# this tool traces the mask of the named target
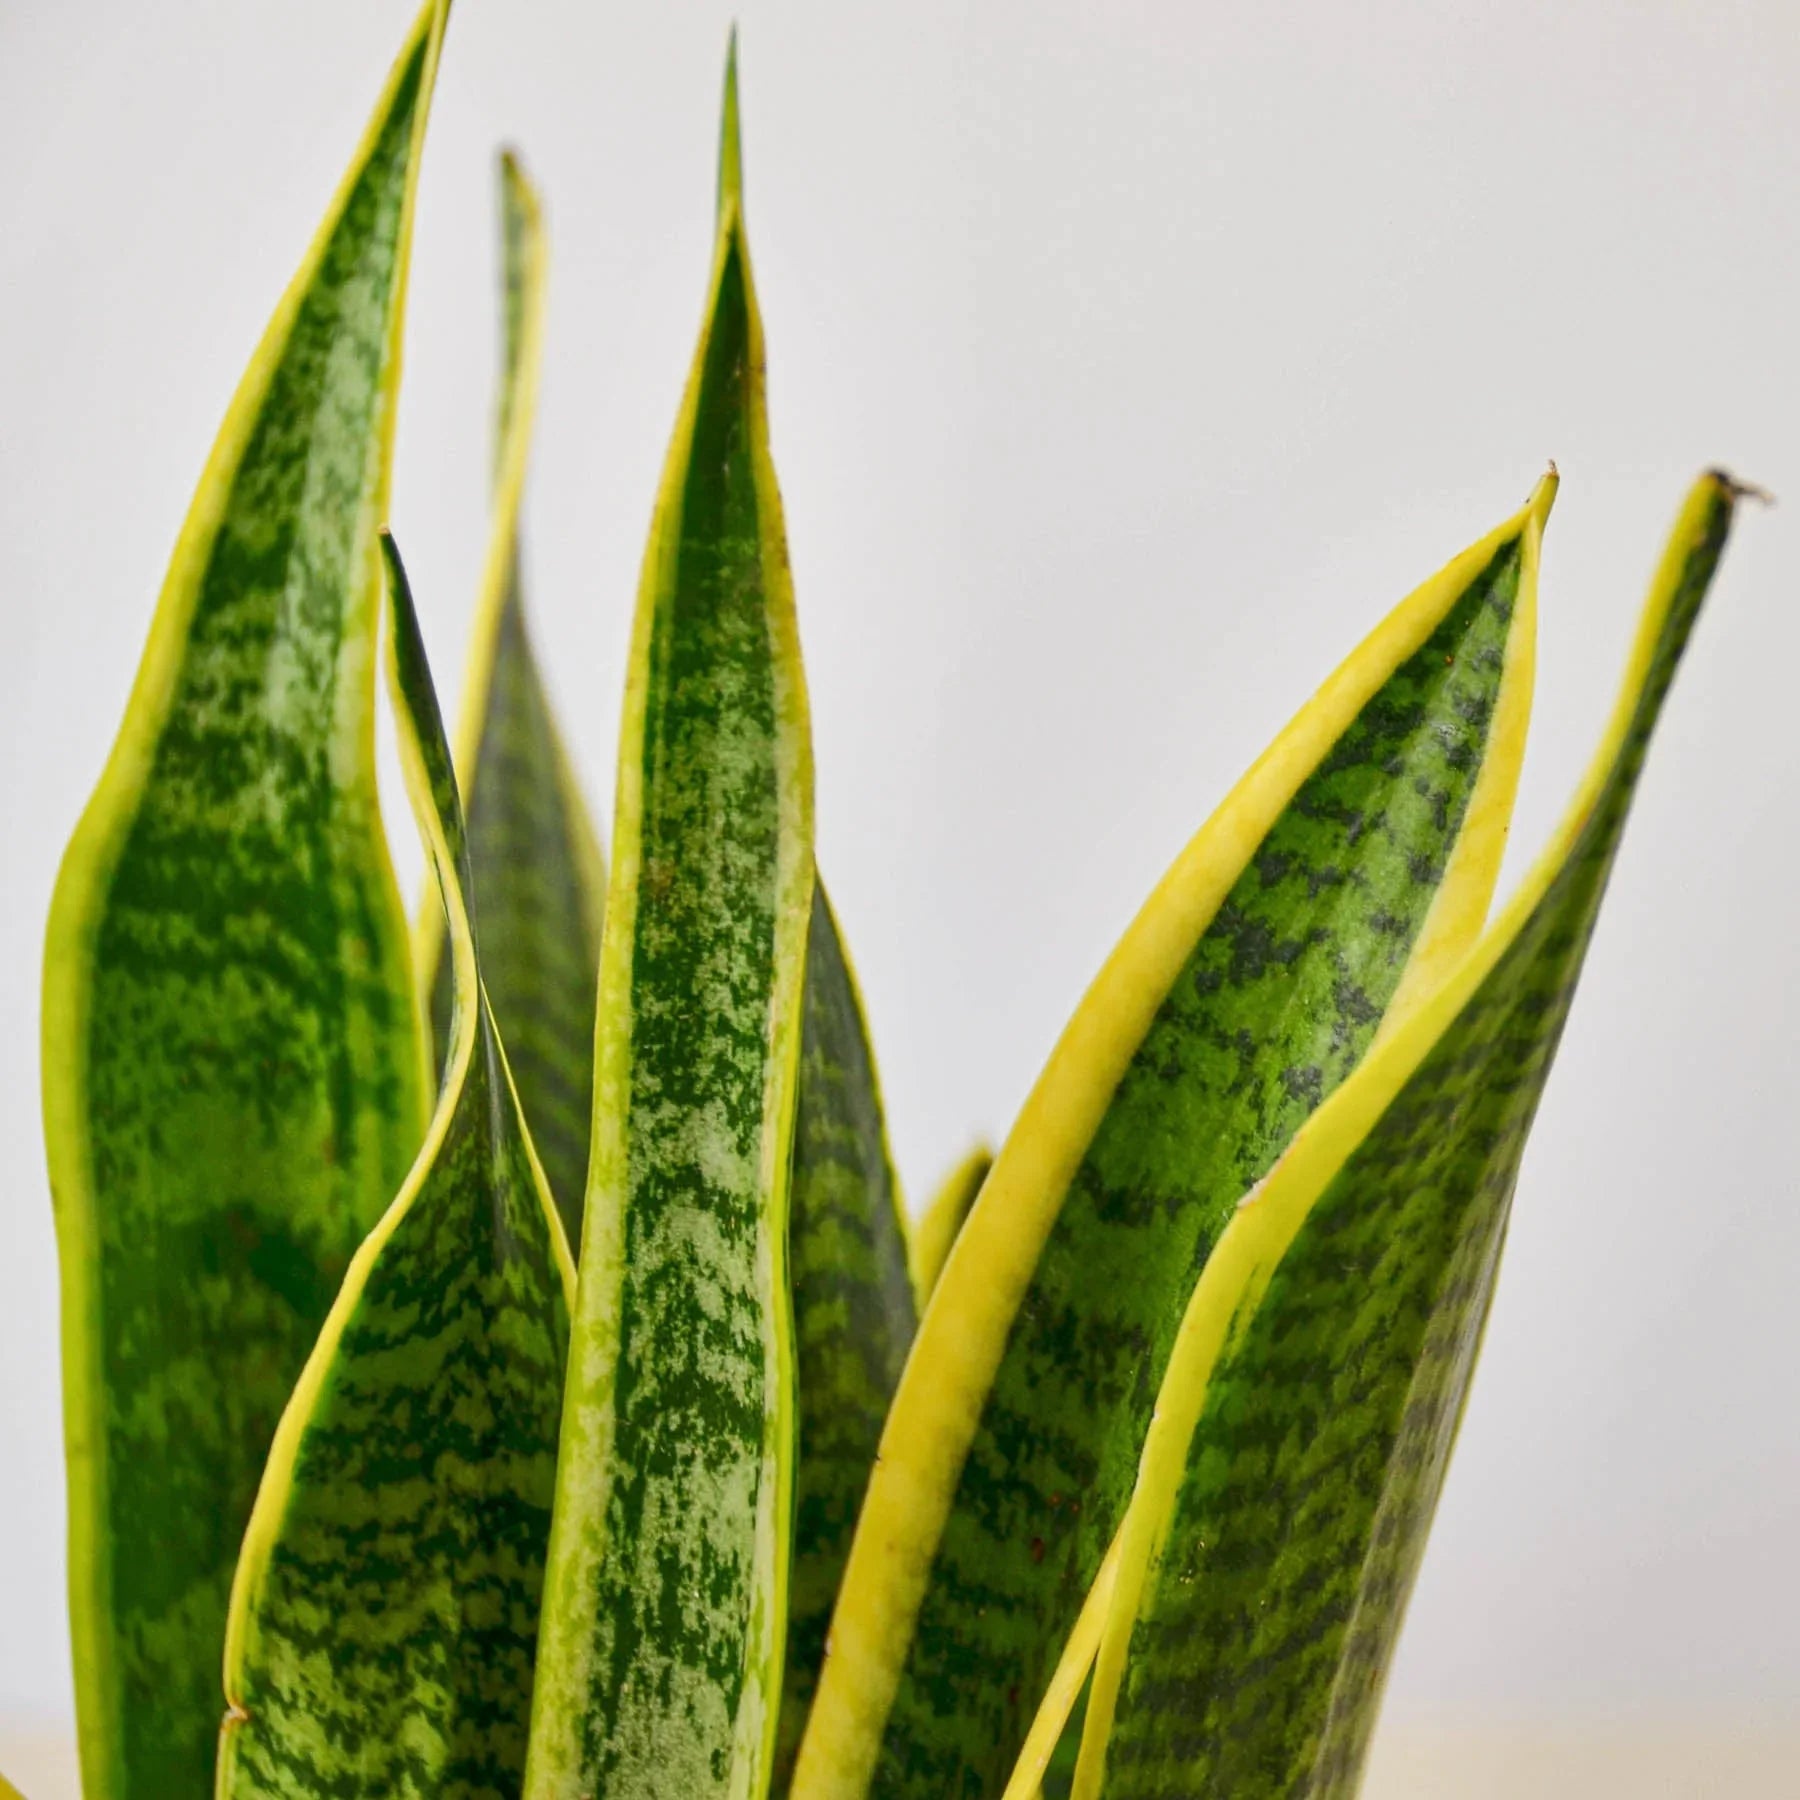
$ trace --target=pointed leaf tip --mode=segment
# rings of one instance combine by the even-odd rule
[[[233,1571],[275,1429],[350,1261],[405,1179],[429,1117],[428,1081],[398,894],[376,808],[374,651],[379,615],[367,522],[385,512],[418,174],[446,7],[435,0],[414,16],[319,223],[236,388],[168,564],[132,698],[104,772],[61,865],[47,925],[42,1016],[43,1099],[66,1323],[71,1626],[85,1791],[91,1796],[215,1791],[222,1657]],[[289,552],[306,571],[306,605],[286,605]],[[180,1419],[180,1482],[167,1480],[169,1420]],[[194,947],[177,959],[138,954],[151,940]],[[250,938],[215,923],[249,915],[260,923]],[[122,1377],[142,1408],[110,1402]]]
[[[409,702],[414,699],[413,678],[429,674],[422,635],[412,591],[397,542],[389,525],[379,527],[378,537],[385,568],[394,653]],[[435,693],[429,686],[416,697],[423,702],[422,726],[428,737],[428,747],[434,748],[444,734],[442,720]],[[448,777],[454,792],[454,774]]]
[[[742,208],[742,160],[738,89],[738,51],[737,28],[734,22],[729,32],[721,114],[717,208],[719,222],[723,224],[731,207]]]
[[[456,902],[468,929],[473,931],[473,887],[467,857],[467,834],[462,802],[410,584],[395,538],[385,524],[378,533],[385,566],[393,673],[409,713],[409,727],[421,740],[422,773],[439,817],[451,864],[442,874],[443,882],[457,884]]]
[[[1533,488],[1527,504],[1527,510],[1540,529],[1551,511],[1560,487],[1560,475],[1555,462],[1551,460],[1547,465],[1546,471]]]
[[[1705,472],[1703,480],[1713,483],[1722,488],[1733,503],[1745,499],[1769,508],[1777,504],[1777,497],[1771,490],[1750,482],[1740,480],[1721,467],[1715,466]]]
[[[556,1480],[555,1524],[543,1595],[525,1800],[660,1792],[759,1800],[772,1793],[793,1567],[799,1384],[789,1277],[790,1193],[813,882],[812,750],[786,540],[769,446],[761,329],[738,210],[734,87],[728,66],[717,229],[706,314],[661,481],[640,583],[620,731],[618,799],[595,1012],[585,1247]],[[682,946],[710,946],[697,963]]]
[[[353,1259],[279,1424],[235,1573],[223,1669],[226,1718],[217,1749],[215,1800],[263,1800],[274,1794],[469,1792],[464,1770],[478,1770],[483,1792],[519,1793],[530,1707],[533,1641],[515,1623],[537,1607],[547,1546],[574,1273],[486,1001],[468,909],[471,885],[450,754],[400,554],[381,532],[396,743],[413,809],[444,909],[457,999],[439,1099],[416,1162]],[[431,1632],[396,1635],[383,1619],[430,1617]],[[299,1666],[329,1671],[309,1686],[287,1677]],[[320,1703],[331,1709],[332,1731],[316,1730]],[[461,1459],[455,1480],[431,1477]],[[480,1454],[469,1457],[471,1419]]]
[[[541,228],[542,203],[541,197],[522,156],[516,146],[508,144],[499,149],[496,159],[498,186],[502,210],[503,230],[513,231],[512,215],[516,215],[521,233]]]
[[[541,210],[541,197],[521,151],[515,143],[500,146],[496,159],[501,189],[535,217]]]

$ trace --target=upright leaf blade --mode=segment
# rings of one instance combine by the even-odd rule
[[[553,717],[528,631],[520,574],[519,519],[539,380],[545,295],[546,247],[539,200],[515,157],[505,155],[500,168],[504,290],[503,370],[497,420],[494,517],[469,657],[456,745],[456,765],[467,803],[469,854],[485,930],[483,977],[530,1127],[572,1246],[579,1244],[592,1102],[594,1025],[604,873],[598,838]],[[441,1062],[449,1038],[453,979],[443,948],[443,910],[429,900],[416,929],[417,958]]]
[[[1522,750],[1532,668],[1538,538],[1555,486],[1549,477],[1528,506],[1409,598],[1325,685],[1182,855],[1089,992],[988,1177],[924,1318],[886,1429],[832,1626],[832,1643],[795,1778],[798,1798],[997,1794],[1010,1772],[1046,1681],[1124,1514],[1156,1388],[1195,1278],[1243,1191],[1265,1174],[1297,1127],[1478,930],[1498,867]]]
[[[768,448],[763,342],[735,179],[724,182],[707,317],[664,477],[641,585],[621,738],[615,850],[602,946],[593,1147],[526,1788],[529,1797],[761,1794],[769,1778],[782,1669],[793,1490],[794,1368],[787,1265],[789,1175],[813,870],[810,738],[780,504]]]
[[[1346,1800],[1356,1792],[1383,1682],[1451,1448],[1491,1295],[1521,1155],[1566,1018],[1653,730],[1727,537],[1736,491],[1726,477],[1709,475],[1691,493],[1655,581],[1612,723],[1556,837],[1494,927],[1301,1131],[1266,1183],[1237,1214],[1198,1284],[1170,1364],[1120,1550],[1120,1574],[1096,1671],[1075,1793],[1257,1800],[1295,1794]]]
[[[832,1608],[884,1421],[916,1325],[898,1185],[892,1169],[867,1022],[833,911],[822,884],[815,886],[808,945],[804,1021],[794,1145],[790,1239],[799,1393],[797,1500],[786,1662],[774,1779],[775,1791],[785,1791],[815,1688]]]
[[[277,311],[231,405],[177,545],[120,736],[60,870],[49,922],[42,1021],[46,1134],[62,1271],[72,1619],[84,1789],[90,1800],[203,1792],[213,1764],[224,1617],[233,1564],[275,1424],[353,1252],[402,1179],[424,1128],[426,1077],[402,915],[381,830],[373,763],[373,676],[378,616],[377,527],[386,505],[413,188],[447,5],[435,0],[415,23],[327,218]]]
[[[574,1269],[482,989],[464,820],[416,620],[397,557],[391,556],[391,653],[401,753],[446,916],[455,1001],[438,1104],[425,1144],[400,1193],[356,1256],[277,1432],[234,1582],[224,1665],[228,1713],[220,1741],[217,1800],[281,1800],[296,1794],[333,1794],[338,1800],[516,1795],[523,1775],[543,1564],[549,1529]]]

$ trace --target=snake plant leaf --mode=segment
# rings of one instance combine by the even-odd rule
[[[265,333],[228,411],[174,552],[120,734],[60,869],[49,921],[43,997],[43,1105],[62,1274],[71,1611],[84,1790],[89,1800],[152,1800],[205,1790],[213,1770],[225,1612],[236,1555],[277,1421],[355,1250],[393,1196],[424,1134],[429,1083],[404,921],[378,814],[373,739],[379,596],[378,524],[386,508],[405,284],[419,155],[447,6],[434,0],[414,24],[327,217]]]
[[[799,1391],[797,1495],[786,1664],[773,1784],[777,1793],[786,1789],[816,1682],[832,1608],[888,1406],[899,1379],[916,1323],[898,1186],[889,1156],[875,1064],[861,999],[823,884],[815,886],[809,940],[791,1198],[790,1251]]]
[[[0,1800],[24,1800],[20,1791],[9,1782],[4,1775],[0,1773]]]
[[[780,502],[768,445],[763,339],[743,222],[730,74],[717,236],[705,322],[666,467],[640,587],[623,720],[614,848],[601,953],[592,1153],[525,1794],[536,1800],[763,1794],[770,1776],[783,1664],[794,1476],[796,1382],[787,1261],[789,1186],[813,872],[810,732]]]
[[[944,1179],[911,1234],[911,1273],[918,1309],[923,1313],[959,1232],[995,1159],[989,1145],[981,1144],[972,1149]]]
[[[528,631],[520,574],[519,518],[539,379],[544,316],[546,249],[539,199],[515,157],[506,154],[500,164],[504,313],[502,381],[498,411],[494,514],[456,735],[456,766],[467,809],[469,853],[484,926],[482,974],[536,1146],[572,1245],[579,1245],[592,1099],[593,1039],[604,870],[597,834],[557,729]],[[440,1064],[449,1040],[453,979],[443,948],[443,910],[428,897],[414,937]]]
[[[517,1794],[524,1767],[537,1617],[550,1519],[574,1269],[481,986],[469,853],[452,765],[409,592],[391,539],[383,538],[390,560],[390,670],[409,789],[444,907],[455,1001],[437,1107],[423,1147],[398,1196],[357,1253],[278,1429],[234,1581],[225,1655],[226,1718],[219,1742],[217,1800],[283,1800],[293,1795],[501,1798]]]
[[[1462,1409],[1493,1287],[1521,1156],[1569,1009],[1652,733],[1725,543],[1737,490],[1715,473],[1692,490],[1653,584],[1617,706],[1597,754],[1550,845],[1490,931],[1299,1132],[1266,1181],[1239,1209],[1198,1282],[1171,1359],[1119,1551],[1119,1573],[1095,1672],[1075,1793],[1128,1800],[1180,1795],[1252,1800],[1294,1794],[1348,1800],[1356,1791],[1378,1701]]]
[[[1532,681],[1538,541],[1556,483],[1549,475],[1525,507],[1409,597],[1332,676],[1185,850],[1093,983],[990,1172],[925,1314],[890,1415],[849,1560],[794,1789],[799,1800],[997,1794],[1007,1780],[1052,1669],[1125,1512],[1158,1384],[1194,1282],[1241,1194],[1269,1170],[1298,1127],[1478,932],[1496,876],[1517,780]]]

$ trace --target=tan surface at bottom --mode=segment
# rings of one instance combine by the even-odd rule
[[[1681,1726],[1650,1721],[1597,1726],[1447,1725],[1394,1720],[1378,1730],[1361,1800],[1800,1800],[1800,1725]]]
[[[1681,1727],[1659,1724],[1570,1727],[1425,1724],[1395,1720],[1378,1733],[1361,1800],[1800,1800],[1800,1726]],[[9,1729],[0,1723],[0,1769],[28,1800],[80,1800],[73,1741],[65,1733]]]
[[[12,1726],[9,1721],[0,1720],[0,1774],[27,1800],[79,1800],[80,1793],[76,1752],[72,1734]]]

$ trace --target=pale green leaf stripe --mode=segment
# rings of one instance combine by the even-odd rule
[[[1497,923],[1446,981],[1308,1124],[1262,1188],[1238,1212],[1200,1282],[1172,1359],[1121,1548],[1121,1572],[1100,1654],[1076,1792],[1128,1799],[1262,1800],[1295,1794],[1347,1800],[1356,1792],[1380,1694],[1449,1454],[1488,1307],[1524,1143],[1557,1047],[1654,727],[1726,540],[1736,492],[1726,477],[1710,475],[1691,494],[1652,590],[1614,720],[1556,838]]]
[[[61,869],[49,922],[43,1008],[44,1106],[62,1273],[72,1623],[84,1788],[89,1800],[201,1793],[212,1777],[225,1611],[233,1564],[276,1421],[356,1247],[393,1195],[423,1135],[428,1082],[403,919],[378,815],[373,746],[379,525],[386,503],[417,162],[447,6],[438,0],[416,21],[324,224],[272,319],[226,416],[177,544],[120,735]]]
[[[972,1208],[994,1160],[992,1149],[983,1143],[970,1151],[946,1176],[910,1235],[911,1274],[918,1310],[923,1313],[967,1214]]]
[[[772,1791],[785,1792],[817,1679],[831,1611],[886,1413],[912,1339],[915,1317],[899,1191],[889,1154],[874,1058],[861,999],[823,883],[815,887],[809,936],[791,1200],[790,1252],[799,1390],[797,1497],[786,1666]]]
[[[1239,1196],[1271,1166],[1297,1128],[1478,930],[1498,867],[1522,750],[1533,654],[1538,535],[1555,486],[1548,477],[1530,504],[1405,602],[1324,687],[1177,863],[1088,994],[984,1185],[928,1306],[884,1435],[832,1627],[832,1643],[794,1783],[799,1797],[996,1795],[1006,1782],[1052,1670],[1125,1511],[1159,1379],[1190,1291]]]
[[[795,1383],[787,1262],[789,1180],[813,866],[810,738],[781,511],[768,445],[763,346],[736,181],[725,179],[706,321],[669,457],[640,588],[621,738],[615,850],[601,956],[592,1157],[527,1778],[531,1799],[760,1796],[769,1778],[782,1672],[793,1494]],[[729,131],[723,168],[738,166]]]
[[[402,761],[446,916],[455,1001],[438,1104],[423,1148],[395,1201],[357,1253],[277,1431],[236,1574],[225,1649],[226,1721],[220,1738],[217,1800],[276,1800],[329,1793],[336,1800],[512,1800],[522,1783],[545,1548],[548,1538],[574,1270],[482,990],[466,837],[451,762],[410,596],[390,541],[391,664]]]
[[[456,744],[456,767],[466,799],[473,880],[484,922],[483,977],[536,1146],[572,1245],[579,1245],[592,1099],[593,1043],[604,870],[597,834],[556,728],[528,632],[520,578],[519,519],[541,364],[547,257],[540,203],[515,157],[505,155],[500,170],[504,313],[502,380],[497,415],[495,512],[465,679]],[[441,1062],[449,1032],[452,974],[442,955],[443,913],[428,897],[414,940]]]

